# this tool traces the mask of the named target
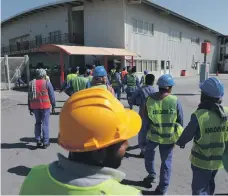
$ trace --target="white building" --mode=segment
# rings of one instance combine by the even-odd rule
[[[146,69],[159,76],[163,73],[170,72],[174,76],[180,76],[181,70],[186,70],[188,75],[193,75],[198,74],[198,69],[196,65],[203,62],[204,57],[201,53],[201,43],[207,41],[211,41],[211,51],[206,60],[211,63],[210,71],[215,73],[220,56],[220,38],[222,34],[180,15],[155,4],[147,0],[102,0],[70,0],[52,4],[50,4],[26,11],[8,19],[2,22],[2,54],[16,55],[29,54],[30,62],[34,67],[38,63],[42,63],[47,66],[51,66],[59,63],[59,54],[51,54],[39,53],[35,50],[42,44],[49,43],[66,44],[118,48],[126,48],[140,55],[135,59],[134,63],[137,67],[137,72],[141,73]],[[65,56],[65,66],[80,65],[86,63],[90,64],[97,60],[102,61],[102,57],[86,56]],[[123,64],[128,65],[130,60],[122,59]]]

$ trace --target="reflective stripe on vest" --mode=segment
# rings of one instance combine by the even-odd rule
[[[51,176],[49,169],[49,165],[41,165],[33,168],[32,169],[25,180],[22,186],[20,191],[20,195],[139,195],[140,191],[137,189],[133,187],[120,184],[119,182],[113,179],[111,179],[101,182],[102,183],[91,187],[79,187],[67,184],[63,184],[62,182],[58,181]]]
[[[127,74],[126,78],[127,76],[127,86],[130,87],[136,87],[136,76],[132,74]]]
[[[77,74],[68,74],[67,77],[67,83],[71,82],[69,81],[77,77]]]
[[[223,168],[222,159],[225,149],[225,144],[228,140],[228,121],[226,121],[222,122],[222,121],[217,114],[208,110],[202,109],[195,111],[195,114],[198,121],[200,130],[200,138],[196,141],[195,139],[192,149],[190,157],[190,160],[193,165],[200,168],[210,170],[216,170],[222,168]],[[228,114],[228,108],[224,107],[225,112]]]
[[[51,105],[48,93],[47,85],[47,81],[43,79],[39,80],[36,80],[36,98],[31,100],[30,101],[30,105],[31,109],[46,109],[50,108]]]
[[[171,95],[167,95],[163,100],[156,100],[150,97],[147,98],[146,105],[149,119],[151,120],[150,123],[150,129],[147,134],[147,138],[152,141],[162,144],[172,144],[176,142],[179,138],[183,131],[183,127],[179,124],[176,122],[177,118],[177,97]]]

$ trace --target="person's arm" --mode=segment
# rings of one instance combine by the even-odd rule
[[[122,85],[121,76],[119,73],[117,74],[116,75],[116,79],[120,87]]]
[[[144,80],[144,76],[142,76],[140,81],[140,85],[143,84]]]
[[[47,82],[47,86],[49,98],[53,109],[54,108],[55,108],[56,105],[55,98],[54,90],[52,84],[49,82]]]
[[[145,148],[147,137],[146,138],[147,134],[147,133],[149,129],[149,124],[150,120],[149,119],[147,110],[146,106],[146,102],[145,102],[142,107],[141,113],[142,121],[142,126],[140,132],[140,148],[143,148],[143,145]]]
[[[178,99],[177,104],[177,118],[176,122],[180,124],[182,127],[183,125],[183,110],[181,105]]]
[[[184,130],[182,134],[178,140],[176,144],[176,145],[180,146],[184,146],[195,137],[195,136],[199,138],[200,137],[200,133],[198,121],[195,115],[196,114],[192,114],[191,119],[189,123]]]

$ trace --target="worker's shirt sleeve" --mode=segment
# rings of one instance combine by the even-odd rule
[[[141,118],[142,116],[142,126],[140,131],[141,133],[141,143],[147,144],[146,143],[146,139],[147,133],[149,129],[149,127],[150,119],[149,119],[147,110],[146,106],[146,102],[145,102],[142,107],[142,111],[141,116],[142,114]]]
[[[47,82],[47,86],[49,98],[51,102],[52,107],[55,107],[56,103],[55,102],[55,96],[53,87],[51,83],[49,82]]]
[[[118,72],[116,75],[116,79],[120,87],[122,85],[121,76]]]
[[[183,110],[180,102],[179,101],[178,99],[177,101],[177,118],[176,122],[180,124],[182,127],[183,125]]]
[[[196,139],[196,140],[200,138],[200,131],[198,121],[194,113],[193,115],[192,113],[191,118],[191,119],[189,123],[185,128],[182,134],[176,144],[180,146],[184,146],[195,137]]]

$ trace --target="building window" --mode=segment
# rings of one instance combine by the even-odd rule
[[[148,25],[149,27],[148,22],[144,22],[143,32],[144,34],[148,34]]]
[[[144,60],[143,61],[142,71],[147,70],[147,62],[148,61]]]
[[[191,38],[191,42],[192,44],[196,44],[199,45],[200,43],[200,38]]]
[[[153,24],[149,24],[149,35],[152,35],[153,37],[154,33],[154,29]]]
[[[133,20],[132,24],[133,22],[133,32],[136,33],[137,33],[137,20],[133,18],[132,20]]]
[[[138,20],[137,22],[138,32],[139,33],[143,33],[143,21]]]
[[[138,33],[140,34],[153,36],[154,34],[154,25],[151,23],[145,21],[139,20],[137,20],[133,18],[132,21],[132,25],[133,31],[134,33]]]
[[[136,63],[136,68],[137,72],[142,72],[142,60],[137,60]]]
[[[148,71],[152,71],[152,61],[147,61],[147,69]]]
[[[181,42],[182,40],[182,32],[176,31],[172,29],[170,29],[169,40],[170,41],[174,41]]]
[[[51,44],[52,43],[61,43],[61,32],[59,31],[53,31],[55,32],[50,32],[49,35]]]
[[[35,38],[36,46],[40,46],[42,43],[42,35],[39,35],[35,36]]]

